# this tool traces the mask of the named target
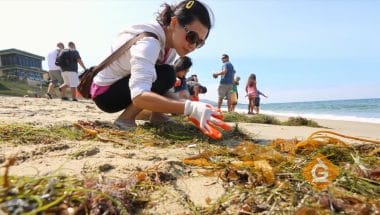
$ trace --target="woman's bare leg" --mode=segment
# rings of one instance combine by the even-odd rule
[[[132,104],[128,106],[116,120],[115,123],[118,126],[123,128],[124,126],[127,127],[134,127],[136,126],[135,119],[138,114],[143,110],[137,107],[132,103]]]

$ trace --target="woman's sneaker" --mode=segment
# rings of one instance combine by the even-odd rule
[[[151,123],[156,125],[160,125],[164,123],[174,123],[174,121],[168,116],[166,114],[162,113],[153,112],[150,117],[150,119],[149,119]]]
[[[114,121],[114,124],[118,129],[123,130],[131,130],[135,129],[137,125],[136,126],[135,120],[126,120],[118,119]]]

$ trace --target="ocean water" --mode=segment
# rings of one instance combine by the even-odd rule
[[[264,114],[284,116],[299,116],[307,118],[339,120],[354,121],[374,123],[380,124],[380,98],[376,98],[374,99],[363,99],[341,100],[322,101],[306,102],[279,103],[261,104],[260,112]],[[235,111],[245,113],[247,112],[247,104],[238,104]]]

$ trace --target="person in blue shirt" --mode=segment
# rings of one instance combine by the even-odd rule
[[[224,98],[226,97],[227,99],[228,112],[232,111],[231,96],[231,91],[233,87],[233,84],[235,72],[233,65],[231,64],[229,60],[229,56],[227,54],[223,54],[221,59],[223,63],[222,70],[219,72],[213,74],[213,77],[216,78],[221,75],[220,83],[218,89],[218,109],[220,109]]]

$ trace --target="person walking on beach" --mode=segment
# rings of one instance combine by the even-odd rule
[[[51,95],[55,87],[59,87],[63,82],[62,76],[61,73],[61,68],[55,64],[57,56],[61,53],[59,52],[64,49],[64,44],[60,42],[57,44],[57,48],[48,53],[47,59],[48,67],[48,72],[50,80],[50,81],[46,95],[47,99],[53,99],[52,95]],[[65,97],[65,92],[60,90],[61,98]]]
[[[227,54],[223,54],[221,59],[223,63],[222,70],[219,72],[213,74],[213,77],[216,78],[221,75],[220,83],[218,89],[218,109],[220,109],[224,98],[226,97],[227,99],[228,112],[230,112],[232,109],[230,91],[232,90],[233,84],[233,80],[235,72],[233,65],[231,64],[229,60],[229,56]]]
[[[70,87],[72,99],[72,101],[79,101],[76,99],[77,91],[77,87],[79,83],[78,72],[78,63],[85,70],[87,69],[86,68],[81,58],[79,53],[76,49],[76,47],[74,43],[69,41],[68,45],[69,49],[65,49],[60,53],[59,58],[64,62],[61,67],[62,67],[62,75],[64,82],[60,87],[60,91],[65,91],[67,87]],[[68,98],[66,97],[62,97],[62,100],[68,100]]]
[[[237,76],[234,80],[232,89],[230,93],[231,93],[231,111],[234,112],[235,110],[235,108],[238,102],[238,88],[237,88],[239,84],[240,79],[241,78]]]
[[[123,30],[115,44],[111,46],[111,53],[137,35],[144,32],[150,32],[155,35],[146,36],[138,41],[120,57],[96,75],[91,86],[91,96],[97,106],[102,110],[109,113],[113,113],[124,110],[114,123],[119,129],[129,129],[135,127],[135,116],[143,109],[152,111],[151,122],[164,122],[168,120],[163,113],[183,114],[189,116],[196,126],[204,133],[213,138],[221,138],[221,133],[212,126],[217,125],[227,130],[232,129],[221,120],[221,113],[208,104],[200,102],[194,102],[189,100],[183,101],[168,98],[164,95],[175,85],[176,77],[172,64],[176,55],[182,57],[193,51],[202,47],[209,34],[213,20],[212,12],[207,6],[199,1],[191,0],[185,0],[175,5],[163,4],[163,10],[159,12],[155,23],[135,25]],[[209,124],[211,121],[214,125]]]
[[[255,110],[256,114],[259,114],[260,99],[260,95],[262,95],[267,98],[267,96],[262,93],[257,89],[257,85],[256,76],[255,74],[251,74],[248,79],[246,86],[246,92],[249,100],[248,109],[248,114],[254,114],[253,110]]]

